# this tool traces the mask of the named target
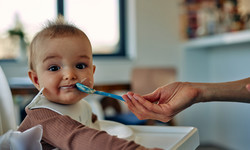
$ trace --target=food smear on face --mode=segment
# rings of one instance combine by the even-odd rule
[[[88,94],[92,94],[96,91],[94,89],[90,88],[87,86],[80,83],[76,83],[76,85],[79,90]]]
[[[82,83],[88,78],[85,78],[81,80],[80,83]]]

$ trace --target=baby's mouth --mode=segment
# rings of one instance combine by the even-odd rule
[[[62,89],[71,89],[76,88],[76,85],[74,84],[72,85],[66,85],[59,87]]]

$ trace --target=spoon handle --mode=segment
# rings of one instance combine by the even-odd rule
[[[124,100],[121,96],[109,93],[108,93],[101,91],[95,91],[94,94],[97,94],[109,97],[114,98],[119,100],[124,101]]]

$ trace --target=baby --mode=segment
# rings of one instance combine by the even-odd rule
[[[29,70],[28,74],[34,85],[40,92],[25,109],[27,114],[27,116],[21,124],[18,130],[20,131],[24,131],[39,124],[43,126],[43,135],[41,143],[42,143],[43,149],[50,149],[57,148],[65,150],[82,149],[100,149],[104,150],[119,149],[124,149],[128,150],[133,149],[146,149],[133,141],[129,141],[112,136],[103,131],[97,130],[99,127],[97,119],[92,113],[91,109],[87,102],[82,99],[88,95],[85,93],[81,92],[76,88],[75,84],[79,82],[92,88],[94,81],[93,77],[96,67],[92,63],[92,48],[89,40],[83,31],[72,25],[68,24],[63,21],[58,20],[55,22],[50,22],[47,27],[38,32],[31,43],[29,54]]]

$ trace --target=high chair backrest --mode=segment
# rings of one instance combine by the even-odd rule
[[[0,136],[9,130],[16,130],[17,126],[15,117],[14,106],[13,100],[10,88],[6,77],[1,67],[0,65]]]

